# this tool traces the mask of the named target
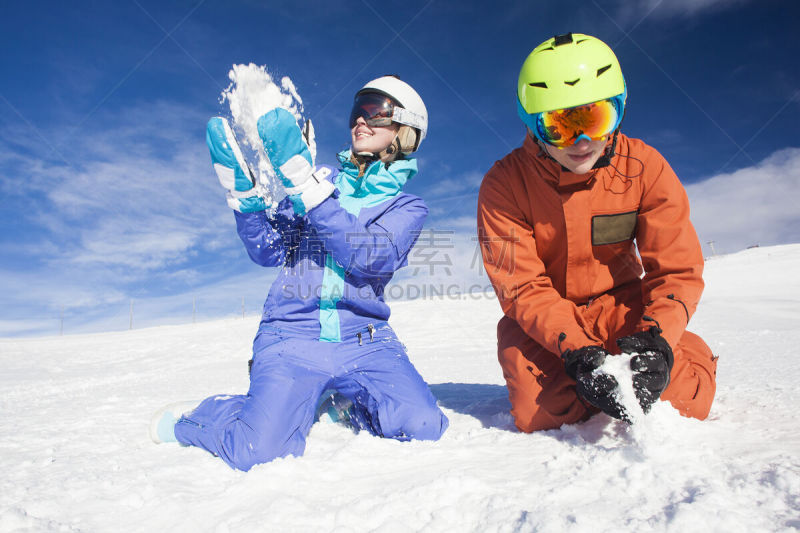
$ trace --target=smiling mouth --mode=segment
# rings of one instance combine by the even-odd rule
[[[570,159],[574,161],[579,162],[584,161],[588,159],[592,156],[592,152],[589,152],[585,154],[575,155],[569,154]]]

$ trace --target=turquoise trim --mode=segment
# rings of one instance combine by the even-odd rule
[[[241,192],[250,190],[255,186],[241,166],[235,154],[233,145],[237,142],[235,138],[229,138],[226,131],[227,121],[220,117],[213,117],[207,122],[206,138],[206,142],[210,152],[212,164],[218,164],[233,170],[234,176],[234,182],[231,184],[223,184],[223,186],[230,186],[233,190]]]
[[[320,298],[320,341],[331,342],[341,342],[341,335],[339,314],[336,310],[337,303],[342,297],[344,290],[344,268],[336,263],[330,254],[326,254],[326,263],[323,276]]]
[[[307,213],[305,205],[302,200],[302,196],[298,194],[296,195],[292,195],[288,196],[293,207],[294,212],[300,216],[305,216]]]
[[[285,175],[281,169],[286,162],[296,155],[301,155],[308,163],[313,168],[313,161],[307,144],[297,123],[297,119],[288,110],[281,108],[275,108],[262,115],[257,122],[257,130],[274,171],[285,187],[293,187],[297,185],[290,176]]]
[[[537,114],[530,114],[526,112],[518,98],[517,100],[517,112],[519,117],[523,122],[530,130],[532,132],[536,135],[537,129],[536,121]]]
[[[251,197],[243,198],[238,199],[239,205],[239,211],[245,213],[260,211],[264,211],[268,209],[268,206],[263,198],[256,196]]]

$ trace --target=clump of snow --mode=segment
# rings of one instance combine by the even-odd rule
[[[264,113],[280,107],[290,111],[300,124],[304,124],[303,113],[303,102],[292,80],[286,75],[277,84],[265,65],[248,64],[234,64],[229,72],[230,85],[222,92],[220,102],[228,103],[232,119],[231,124],[249,160],[255,163],[254,172],[258,172],[259,181],[267,187],[273,199],[282,195],[282,190],[275,179],[275,174],[265,152],[257,130],[257,121]],[[312,157],[316,147],[311,143]]]
[[[634,424],[642,420],[645,416],[635,395],[632,379],[633,375],[630,364],[631,358],[636,354],[621,354],[606,357],[604,363],[593,372],[598,373],[605,373],[612,376],[616,379],[618,386],[615,396],[617,403],[623,408],[631,422]]]
[[[796,421],[800,334],[800,244],[715,258],[706,269],[707,291],[688,329],[702,336],[719,358],[717,394],[707,421],[683,418],[666,402],[657,402],[649,414],[632,426],[600,414],[583,423],[531,434],[516,432],[509,410],[508,394],[497,359],[496,324],[502,313],[496,300],[468,296],[394,302],[391,322],[451,423],[440,442],[398,442],[355,433],[337,424],[314,424],[303,457],[287,457],[238,473],[202,449],[150,442],[148,426],[152,412],[173,401],[247,392],[247,366],[258,317],[111,333],[30,339],[0,339],[0,531],[442,531],[783,531],[800,529],[800,426]]]

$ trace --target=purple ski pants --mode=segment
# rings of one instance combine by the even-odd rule
[[[230,467],[246,471],[255,465],[288,455],[302,456],[320,397],[328,389],[334,389],[354,403],[353,422],[357,429],[364,429],[375,435],[400,440],[438,440],[448,426],[448,420],[439,408],[427,385],[408,359],[405,349],[388,324],[382,323],[371,334],[367,329],[348,336],[341,342],[326,342],[290,335],[274,330],[262,330],[256,338],[248,393],[244,395],[219,395],[210,397],[176,423],[175,434],[179,443],[200,447],[223,459]]]

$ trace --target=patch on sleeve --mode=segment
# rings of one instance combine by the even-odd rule
[[[592,217],[592,245],[595,246],[618,243],[634,239],[638,210],[624,213],[604,215],[597,215]]]

